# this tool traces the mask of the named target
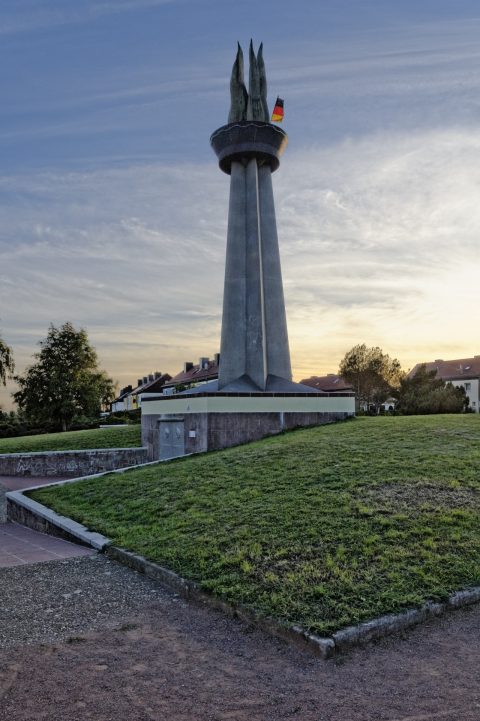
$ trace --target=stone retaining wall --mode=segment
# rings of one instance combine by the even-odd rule
[[[0,482],[0,524],[7,522],[7,508],[6,493],[6,489]]]
[[[94,474],[141,464],[147,462],[147,449],[142,447],[134,448],[38,452],[30,453],[0,454],[0,476],[20,476],[43,477],[74,477]]]

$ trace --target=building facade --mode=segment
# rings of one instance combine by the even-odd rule
[[[419,363],[410,371],[409,376],[414,376],[421,365],[425,365],[427,371],[435,370],[438,378],[440,378],[446,382],[450,382],[456,387],[463,387],[469,399],[469,405],[471,410],[476,413],[480,413],[480,355],[473,356],[475,357],[449,360],[438,359],[434,361],[425,363]]]

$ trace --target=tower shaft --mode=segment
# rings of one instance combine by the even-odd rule
[[[231,161],[230,170],[231,176],[221,346],[221,359],[219,377],[219,390],[239,380],[248,382],[261,391],[267,390],[269,375],[291,381],[291,369],[274,203],[270,164],[266,163],[255,153],[243,158],[237,157]]]

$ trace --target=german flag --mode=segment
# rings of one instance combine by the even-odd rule
[[[277,98],[272,114],[271,120],[277,122],[282,122],[284,115],[284,100],[277,96]]]

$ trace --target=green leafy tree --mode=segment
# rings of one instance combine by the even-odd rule
[[[115,385],[105,372],[99,369],[96,351],[89,343],[87,333],[84,329],[76,330],[71,323],[67,322],[59,328],[51,325],[46,339],[39,342],[41,350],[35,354],[36,362],[26,370],[25,375],[14,377],[21,389],[12,395],[20,410],[31,423],[50,424],[65,431],[80,417],[98,417],[100,410],[114,397]]]
[[[391,395],[395,396],[404,375],[398,359],[392,359],[378,347],[369,348],[364,344],[355,346],[346,353],[340,364],[339,373],[344,379],[352,384],[356,395],[357,405],[364,404],[368,410],[372,405],[376,410]]]
[[[0,337],[0,381],[3,385],[7,385],[6,384],[7,375],[11,375],[14,370],[14,365],[13,354],[11,349]]]
[[[437,377],[437,370],[427,371],[425,363],[418,368],[415,375],[405,377],[400,384],[397,407],[398,411],[405,415],[443,413],[459,413],[468,409],[469,399],[463,387],[454,387],[451,383],[447,383],[442,379]]]

